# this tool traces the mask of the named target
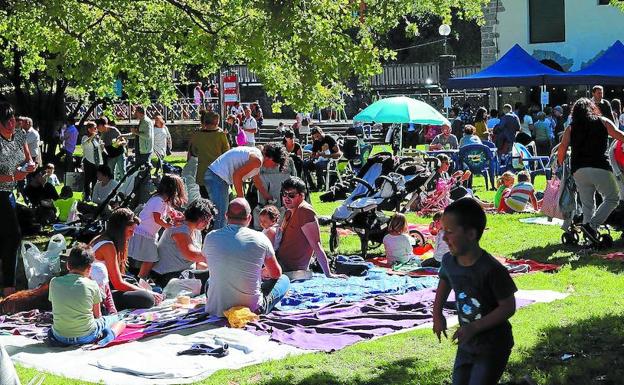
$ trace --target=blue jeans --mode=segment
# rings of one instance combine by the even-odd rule
[[[139,165],[146,164],[150,166],[151,166],[151,160],[152,154],[151,152],[147,154],[138,154],[138,152],[135,156],[135,165]]]
[[[114,179],[119,182],[124,175],[126,171],[126,158],[124,154],[111,158],[106,161],[108,166],[114,174]]]
[[[214,218],[214,230],[219,229],[223,227],[225,222],[225,215],[229,202],[229,193],[230,185],[220,177],[213,172],[209,167],[204,176],[204,184],[209,196],[209,198],[215,206],[218,212]]]
[[[78,345],[89,344],[94,342],[101,338],[104,330],[106,329],[110,329],[115,322],[118,322],[119,319],[117,315],[107,315],[99,318],[95,320],[96,325],[96,329],[92,333],[85,336],[77,337],[64,337],[56,333],[52,327],[52,332],[55,339],[59,342],[66,345]]]
[[[489,353],[477,354],[471,353],[459,348],[456,357],[453,374],[452,385],[496,385],[503,373],[509,358],[512,349],[492,349]]]
[[[285,275],[281,275],[277,280],[272,280],[264,281],[261,286],[261,290],[263,294],[262,304],[258,310],[261,314],[267,314],[273,309],[276,304],[278,304],[288,291],[290,284],[289,278]]]

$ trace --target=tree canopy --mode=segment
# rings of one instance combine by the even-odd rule
[[[410,33],[417,33],[418,26],[409,22],[410,17],[428,14],[436,15],[450,23],[452,10],[469,20],[481,18],[481,8],[489,0],[250,0],[0,0],[0,75],[12,85],[18,98],[48,90],[60,95],[69,87],[100,98],[112,96],[115,79],[122,78],[125,91],[131,100],[145,100],[155,93],[165,102],[176,94],[173,73],[184,74],[189,66],[197,66],[202,74],[207,75],[227,66],[244,63],[259,76],[268,94],[300,110],[309,110],[314,105],[321,105],[344,90],[344,82],[353,76],[366,78],[381,71],[380,61],[393,56],[393,52],[378,43],[402,21]]]

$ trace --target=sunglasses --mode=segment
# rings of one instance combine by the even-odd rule
[[[300,193],[294,192],[282,192],[282,197],[287,197],[291,199],[292,199],[296,198],[299,194]]]

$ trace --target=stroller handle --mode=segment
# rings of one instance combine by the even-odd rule
[[[352,179],[354,180],[354,181],[361,184],[367,188],[368,192],[368,194],[373,193],[375,190],[366,180],[356,177]]]
[[[387,176],[383,175],[380,176],[376,179],[379,180],[384,180],[390,183],[394,193],[397,193],[399,189],[395,181],[391,178]]]

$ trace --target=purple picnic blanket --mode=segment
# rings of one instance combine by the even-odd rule
[[[25,311],[11,315],[0,315],[0,335],[19,335],[40,340],[44,340],[46,338],[48,329],[52,324],[52,312],[36,310]]]
[[[358,302],[344,303],[339,302],[327,305],[319,309],[291,312],[275,311],[267,315],[261,316],[259,321],[247,325],[247,330],[257,334],[269,334],[271,340],[290,345],[303,349],[331,352],[364,340],[431,322],[435,292],[433,288],[395,296],[379,296]],[[448,301],[444,308],[445,317],[455,314],[455,303]],[[534,301],[517,299],[517,307],[526,306]]]

